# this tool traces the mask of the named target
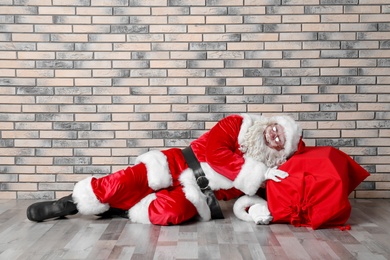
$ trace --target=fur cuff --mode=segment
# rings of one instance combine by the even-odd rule
[[[256,195],[252,196],[248,196],[246,195],[241,197],[235,202],[233,207],[233,211],[236,217],[240,219],[246,221],[251,222],[254,220],[253,219],[246,210],[248,208],[256,204],[264,204],[265,200]]]
[[[72,196],[73,199],[79,212],[84,215],[94,215],[103,213],[109,209],[109,205],[100,202],[96,197],[94,193],[91,185],[91,181],[93,177],[89,177],[80,181],[75,185]]]
[[[129,219],[133,222],[144,224],[151,224],[149,217],[148,209],[151,202],[156,199],[156,195],[155,193],[151,193],[145,197],[139,202],[131,208],[128,212]]]
[[[166,156],[160,151],[153,150],[141,155],[136,159],[136,163],[144,163],[147,169],[147,175],[149,187],[153,189],[153,190],[157,190],[168,187],[172,185],[172,177],[169,168]]]
[[[201,167],[205,174],[205,175],[209,181],[209,187],[213,190],[225,189],[225,190],[229,189],[233,187],[233,185],[232,181],[220,174],[213,170],[209,164],[205,162],[201,162]]]
[[[183,190],[185,194],[187,200],[189,200],[196,208],[198,212],[198,213],[203,221],[207,221],[211,219],[211,214],[210,209],[208,206],[206,197],[202,192],[197,184],[194,174],[192,169],[188,168],[182,172],[179,178],[180,181],[183,187]]]
[[[250,157],[245,157],[245,162],[240,172],[236,178],[233,183],[235,188],[236,188],[248,195],[254,195],[260,187],[265,180],[265,174],[268,168],[266,165],[253,159]]]

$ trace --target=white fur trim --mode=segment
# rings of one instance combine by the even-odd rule
[[[270,121],[275,122],[282,126],[284,129],[285,136],[286,138],[286,142],[284,148],[286,156],[287,157],[291,156],[297,149],[302,134],[302,130],[301,128],[291,117],[287,116],[276,116],[270,118]]]
[[[265,164],[257,161],[250,157],[244,156],[245,162],[242,167],[240,172],[236,178],[233,183],[235,188],[236,188],[248,195],[254,195],[260,187],[265,180],[265,174],[268,168]]]
[[[256,195],[252,196],[248,196],[246,195],[237,199],[233,207],[233,211],[236,217],[240,219],[246,221],[251,222],[254,220],[253,219],[246,210],[248,208],[256,204],[267,205],[267,202],[262,198]]]
[[[157,190],[168,187],[172,185],[172,177],[169,168],[166,156],[160,151],[153,150],[138,156],[135,163],[144,163],[147,169],[147,175],[149,187],[153,189],[153,190]]]
[[[129,219],[133,222],[144,224],[151,224],[149,217],[148,209],[151,202],[156,199],[156,195],[155,193],[151,193],[145,197],[131,208],[128,212]]]
[[[208,208],[207,200],[206,196],[203,194],[196,182],[193,171],[192,169],[188,168],[182,172],[179,178],[180,181],[183,187],[183,190],[187,199],[195,206],[198,212],[198,213],[203,221],[207,221],[211,219],[211,214],[209,206]]]
[[[106,211],[110,208],[108,204],[101,203],[96,197],[92,189],[91,182],[93,177],[89,177],[80,181],[75,185],[72,196],[73,199],[79,212],[84,215],[91,215],[100,214]]]
[[[213,170],[209,164],[207,163],[202,162],[200,164],[205,174],[205,175],[209,181],[209,187],[213,190],[225,189],[229,189],[233,187],[233,182],[227,178]]]

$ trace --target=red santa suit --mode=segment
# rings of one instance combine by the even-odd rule
[[[139,156],[134,166],[100,178],[91,177],[77,183],[74,188],[73,199],[78,209],[81,214],[99,214],[107,211],[110,207],[128,210],[129,217],[132,221],[140,223],[150,223],[162,225],[179,224],[199,215],[201,219],[206,221],[212,219],[206,196],[199,187],[196,181],[193,170],[189,168],[181,150],[177,148],[162,151],[153,150]],[[284,127],[286,136],[285,151],[286,156],[291,155],[296,149],[300,136],[301,129],[291,118],[282,116],[269,118],[245,114],[246,115],[231,115],[218,122],[212,129],[190,144],[192,150],[200,164],[209,182],[209,186],[219,200],[227,200],[236,198],[243,194],[252,196],[256,193],[264,181],[269,178],[275,178],[275,172],[270,175],[269,167],[264,163],[246,155],[241,145],[245,142],[247,130],[257,122],[276,122]],[[262,131],[258,138],[263,138]]]

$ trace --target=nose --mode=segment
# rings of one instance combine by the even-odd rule
[[[270,136],[273,141],[276,137],[277,135],[277,133],[275,131],[270,131]]]

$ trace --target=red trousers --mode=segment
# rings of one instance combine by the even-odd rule
[[[163,225],[179,224],[192,218],[197,215],[197,211],[194,205],[189,201],[186,198],[181,185],[177,178],[182,170],[188,167],[185,163],[180,160],[168,164],[173,175],[173,186],[155,191],[148,186],[147,169],[144,163],[140,163],[106,176],[99,178],[92,178],[91,183],[92,189],[97,198],[101,203],[108,204],[110,207],[128,210],[138,203],[147,196],[154,193],[157,197],[149,204],[148,213],[150,222],[154,224]],[[169,160],[174,160],[174,156]],[[182,155],[177,153],[177,156]]]

